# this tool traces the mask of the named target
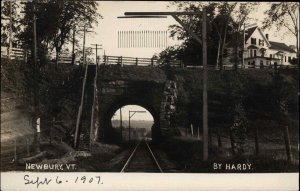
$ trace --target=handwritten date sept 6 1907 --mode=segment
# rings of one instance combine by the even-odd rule
[[[70,179],[65,178],[61,178],[58,176],[55,177],[57,178],[41,177],[37,176],[33,177],[30,177],[30,175],[24,175],[25,185],[31,185],[29,184],[36,185],[38,189],[39,187],[39,186],[43,185],[56,184],[76,183],[87,184],[93,184],[91,183],[98,184],[103,184],[103,181],[102,181],[100,176],[78,176],[74,178]]]

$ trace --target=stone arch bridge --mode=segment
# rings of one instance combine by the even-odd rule
[[[138,105],[148,110],[154,118],[154,124],[152,128],[152,139],[156,141],[175,132],[170,126],[170,117],[175,110],[175,101],[177,97],[176,82],[168,80],[164,70],[160,67],[146,66],[139,66],[101,65],[97,67],[96,65],[88,65],[85,74],[85,81],[83,97],[82,112],[79,121],[77,118],[77,124],[78,131],[75,135],[75,146],[79,149],[88,149],[95,141],[114,142],[116,138],[114,134],[111,122],[111,118],[118,109],[126,105]]]

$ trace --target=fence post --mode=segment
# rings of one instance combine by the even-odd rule
[[[194,134],[193,131],[193,127],[192,123],[190,127],[191,129],[191,136],[192,138]]]
[[[211,130],[207,133],[209,133],[209,140],[210,146],[213,146],[212,131]]]
[[[217,133],[218,147],[221,148],[222,148],[222,143],[220,133],[218,127],[216,133]]]
[[[15,138],[14,141],[14,161],[17,161],[17,140],[16,139],[18,138]]]
[[[293,161],[292,160],[292,156],[291,149],[290,140],[288,126],[285,126],[284,132],[284,136],[286,151],[288,163],[289,162]]]
[[[184,68],[184,64],[183,64],[182,60],[180,60],[180,64],[181,68]]]
[[[30,139],[26,138],[26,144],[27,156],[30,156],[30,149],[29,144],[29,140]]]
[[[52,129],[54,126],[55,121],[55,117],[53,117],[51,126],[50,127],[50,131],[49,135],[50,139],[50,146],[52,143]]]
[[[235,148],[233,135],[231,130],[229,130],[230,140],[231,144],[232,154],[235,155],[236,153],[235,152]]]
[[[256,128],[255,131],[255,147],[256,155],[259,155],[259,148],[258,135],[258,128]]]
[[[153,58],[151,58],[151,65],[153,68]]]
[[[120,60],[121,64],[120,62],[121,66],[122,68],[123,66],[123,59],[121,55]]]
[[[24,49],[24,61],[26,64],[27,60],[27,49]]]
[[[136,66],[138,66],[138,58],[136,56]]]

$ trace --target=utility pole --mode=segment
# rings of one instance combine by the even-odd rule
[[[74,25],[73,32],[72,47],[72,63],[74,66],[75,62],[75,27]]]
[[[9,60],[11,63],[12,49],[12,31],[13,33],[12,28],[12,3],[13,2],[9,1],[10,16],[10,20],[9,29],[10,29],[9,36],[9,45],[8,54]]]
[[[87,28],[85,23],[83,27],[84,29],[83,30],[84,34],[83,41],[83,65],[84,65],[86,60],[85,49],[85,44],[86,32],[93,32],[91,31],[87,31]],[[83,31],[81,30],[80,30],[78,31]]]
[[[34,1],[33,3],[33,35],[34,45],[33,49],[34,63],[34,103],[35,115],[35,119],[37,122],[36,126],[37,130],[36,137],[36,152],[39,153],[40,151],[40,118],[38,117],[39,113],[39,106],[38,95],[38,91],[37,66],[37,44],[36,25],[36,6]]]
[[[122,106],[120,109],[120,122],[121,136],[121,142],[123,139],[123,133],[122,129],[123,131],[122,122]]]
[[[126,12],[124,13],[125,17],[117,17],[120,18],[163,18],[162,16],[166,17],[167,16],[171,16],[191,35],[201,46],[202,44],[203,56],[203,109],[203,143],[203,159],[204,161],[208,159],[208,119],[207,98],[207,46],[206,39],[207,41],[206,34],[206,9],[204,6],[202,13],[200,12]],[[202,14],[202,40],[177,16],[181,15],[199,15]]]
[[[85,63],[85,38],[86,30],[86,26],[84,23],[84,32],[83,45],[83,66]]]
[[[202,25],[202,31],[203,55],[203,159],[205,162],[208,158],[208,122],[207,95],[207,40],[206,35],[207,37],[206,30],[206,9],[204,6],[202,14],[203,12],[202,20],[203,18]]]
[[[245,66],[245,59],[244,55],[245,51],[244,53],[245,49],[245,22],[243,25],[243,44],[242,59],[242,68],[246,67]]]
[[[98,59],[99,61],[98,56],[98,46],[100,50],[101,49],[103,49],[99,47],[103,45],[101,44],[91,44],[91,45],[96,47],[97,48],[92,48],[96,50],[96,60],[95,61],[97,66],[98,64]]]
[[[130,119],[137,113],[146,113],[146,111],[129,111],[129,141],[131,140],[131,136],[130,127],[131,129],[130,124]],[[132,112],[132,116],[131,114]]]

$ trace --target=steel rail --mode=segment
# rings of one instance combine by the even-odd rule
[[[141,142],[140,141],[137,145],[128,159],[125,164],[121,171],[121,172],[125,172],[124,171],[132,159],[132,158],[136,151]]]
[[[158,162],[155,156],[150,148],[150,147],[147,142],[146,140],[145,142],[151,155],[155,162],[161,173],[163,173],[163,171]]]

